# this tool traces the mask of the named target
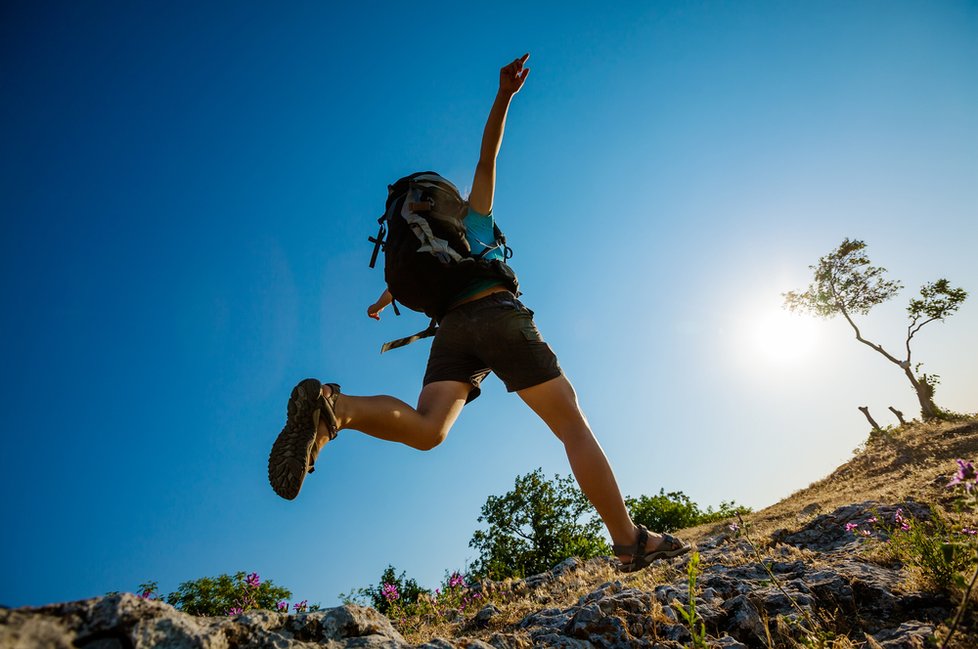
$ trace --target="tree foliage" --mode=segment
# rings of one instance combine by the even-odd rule
[[[733,501],[721,503],[719,510],[715,511],[710,506],[704,511],[681,491],[666,493],[661,488],[659,494],[654,496],[643,495],[638,498],[626,498],[626,504],[633,521],[657,532],[669,532],[731,517],[739,513],[749,513],[749,508],[735,505]]]
[[[817,265],[808,267],[814,271],[814,280],[803,293],[789,292],[784,294],[785,306],[792,311],[798,310],[807,311],[828,319],[836,315],[866,314],[873,307],[892,298],[903,288],[901,282],[884,279],[886,268],[871,266],[865,251],[866,243],[846,238],[838,248],[820,259]]]
[[[852,316],[866,314],[875,306],[895,296],[903,286],[900,282],[885,279],[886,268],[872,266],[865,250],[867,245],[862,241],[845,238],[838,248],[820,259],[817,265],[809,267],[814,271],[814,280],[804,292],[790,291],[784,294],[784,306],[790,310],[808,312],[826,319],[841,314],[854,331],[857,340],[871,348],[902,369],[915,391],[924,420],[939,417],[944,413],[934,403],[933,398],[938,376],[915,373],[920,364],[911,369],[912,360],[911,341],[921,328],[934,321],[943,320],[956,312],[968,295],[965,290],[951,286],[948,280],[942,278],[924,285],[920,290],[920,297],[912,298],[907,308],[909,320],[904,346],[905,352],[902,359],[880,345],[864,338]]]
[[[596,513],[571,476],[546,479],[541,468],[516,478],[514,489],[501,496],[489,496],[481,511],[478,521],[487,525],[486,529],[475,531],[469,544],[481,554],[471,567],[472,575],[497,579],[533,575],[547,570],[568,557],[588,558],[610,554],[610,548],[601,534],[602,524]]]
[[[291,598],[291,590],[274,585],[271,580],[260,581],[254,573],[247,575],[242,571],[233,575],[223,574],[216,577],[206,577],[181,583],[178,590],[166,596],[166,602],[185,613],[201,616],[223,616],[235,609],[269,609],[274,610],[279,602]]]

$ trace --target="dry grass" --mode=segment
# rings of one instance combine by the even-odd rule
[[[855,452],[853,459],[838,467],[833,473],[771,506],[749,515],[755,532],[760,537],[766,536],[776,529],[796,527],[844,505],[866,501],[874,501],[894,503],[909,500],[931,503],[945,507],[950,504],[951,494],[944,488],[956,468],[953,460],[958,458],[973,459],[978,457],[978,417],[970,416],[957,421],[928,423],[914,422],[873,436]],[[716,523],[683,530],[683,536],[695,541],[721,531],[725,525]]]

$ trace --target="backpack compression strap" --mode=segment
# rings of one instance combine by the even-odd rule
[[[410,336],[388,342],[382,345],[381,353],[407,345],[424,338],[434,336],[438,327],[436,320],[432,319],[428,327],[424,330]]]

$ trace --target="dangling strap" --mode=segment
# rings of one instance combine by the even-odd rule
[[[377,219],[380,226],[376,238],[370,236],[367,240],[375,244],[369,265],[370,268],[374,268],[380,250],[384,247],[386,231],[385,221],[386,219],[386,214]]]
[[[432,319],[428,327],[424,330],[410,336],[388,342],[382,345],[381,354],[389,350],[405,346],[423,338],[434,336],[438,327],[436,320]]]

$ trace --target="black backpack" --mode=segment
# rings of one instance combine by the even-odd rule
[[[513,255],[498,227],[494,227],[494,241],[483,250],[472,251],[467,241],[462,221],[469,207],[452,183],[434,172],[419,172],[400,179],[390,185],[385,214],[378,219],[380,226],[377,237],[369,240],[375,244],[369,267],[374,267],[380,250],[385,252],[385,281],[395,301],[413,310],[425,313],[435,321],[440,320],[465,288],[477,279],[499,279],[511,291],[518,294],[518,280],[505,261],[484,259],[487,252],[502,247],[505,260]],[[433,326],[428,329],[428,336],[435,330]]]

